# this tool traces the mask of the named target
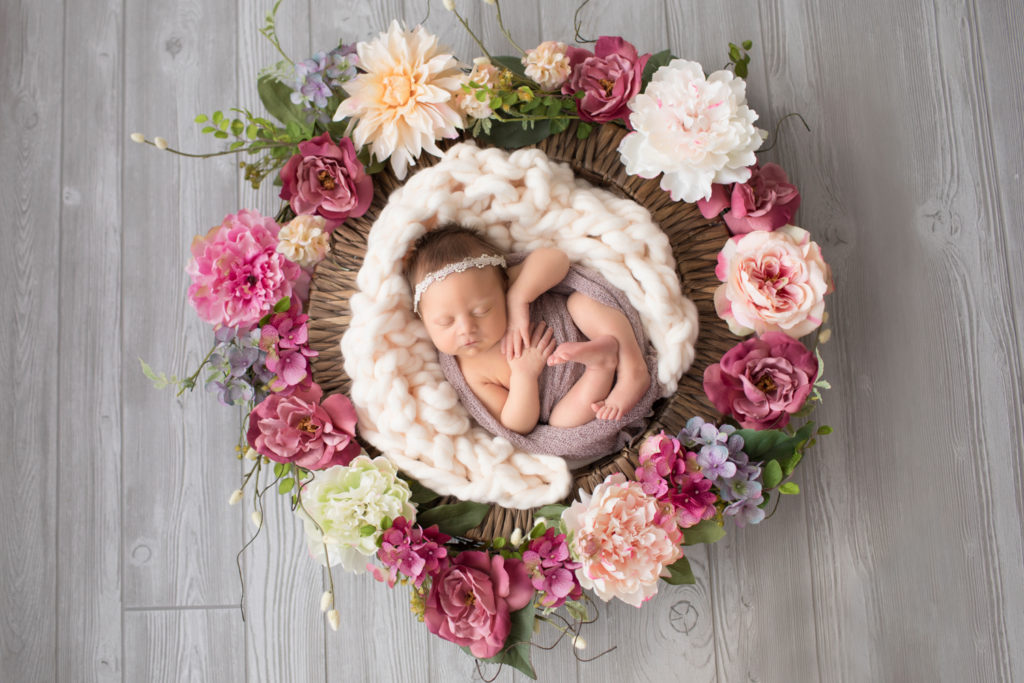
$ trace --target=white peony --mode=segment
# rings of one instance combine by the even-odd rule
[[[286,224],[282,226],[278,234],[278,241],[277,251],[290,260],[304,268],[310,268],[324,259],[329,248],[329,234],[324,231],[327,222],[323,217],[314,215],[300,214]]]
[[[676,59],[657,70],[644,92],[630,102],[630,122],[634,131],[626,136],[618,146],[627,174],[648,178],[663,174],[660,185],[676,201],[692,202],[710,197],[713,183],[744,182],[750,178],[750,167],[756,160],[754,152],[763,142],[767,132],[753,126],[758,114],[748,107],[745,98],[745,81],[726,70],[718,70],[706,78],[700,63]]]
[[[391,462],[382,457],[372,459],[365,455],[359,455],[347,466],[336,466],[316,473],[314,480],[301,489],[301,504],[296,509],[296,514],[303,519],[309,549],[314,558],[323,564],[333,566],[339,563],[348,571],[359,572],[365,570],[366,558],[376,553],[384,518],[394,519],[401,516],[411,521],[415,519],[415,508],[409,501],[411,492],[407,484],[397,477],[397,470]]]

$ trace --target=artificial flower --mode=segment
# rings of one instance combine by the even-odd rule
[[[492,556],[483,551],[465,551],[458,554],[448,567],[435,577],[426,600],[424,619],[430,632],[469,649],[476,658],[487,658],[496,655],[502,648],[511,630],[510,613],[525,607],[533,599],[534,590],[524,565],[520,560],[504,558],[500,555]]]
[[[747,233],[756,230],[773,230],[789,223],[800,204],[800,194],[796,187],[788,182],[788,177],[781,167],[773,163],[768,163],[763,166],[755,164],[751,167],[751,176],[746,182],[729,185],[714,184],[710,198],[697,200],[697,206],[705,218],[712,218],[728,208],[723,217],[732,235]]]
[[[334,566],[339,563],[348,571],[359,572],[365,569],[365,558],[374,555],[377,551],[385,519],[391,520],[401,517],[411,520],[415,518],[415,508],[409,501],[412,493],[408,485],[397,476],[397,469],[384,457],[371,458],[361,454],[347,466],[335,466],[316,473],[312,481],[303,485],[300,493],[302,503],[295,511],[303,520],[309,549],[312,556],[324,565]]]
[[[808,232],[796,226],[786,225],[772,232],[758,231],[732,237],[719,253],[715,274],[722,283],[715,291],[714,300],[717,312],[734,334],[745,335],[755,332],[760,335],[770,331],[781,331],[796,339],[821,326],[824,309],[824,296],[833,290],[830,267],[823,260],[819,245],[812,241]]]
[[[281,227],[278,236],[279,241],[276,249],[290,260],[307,269],[311,268],[325,258],[329,248],[329,234],[325,230],[327,223],[326,219],[319,215],[300,214]]]
[[[745,81],[726,70],[717,71],[706,77],[699,63],[677,59],[657,70],[645,90],[630,101],[630,124],[634,131],[623,138],[618,149],[628,174],[648,178],[663,174],[660,185],[669,192],[673,200],[691,202],[710,197],[714,183],[745,182],[750,176],[749,166],[755,162],[755,150],[761,145],[766,133],[752,125],[758,115],[746,105]]]
[[[681,528],[688,528],[714,516],[717,497],[711,490],[712,481],[706,477],[696,462],[696,454],[684,452],[678,439],[666,436],[663,432],[649,437],[641,444],[635,477],[646,493],[671,506],[675,512],[677,522]]]
[[[280,197],[287,201],[296,214],[317,214],[333,221],[342,221],[350,217],[358,217],[365,213],[373,197],[373,184],[356,155],[352,141],[346,137],[335,143],[326,131],[318,137],[298,143],[299,152],[291,157],[279,173],[282,183]]]
[[[185,268],[192,280],[187,294],[201,319],[213,325],[250,329],[281,299],[290,296],[304,274],[299,266],[277,252],[277,235],[280,228],[274,220],[251,210],[242,210],[226,217],[220,226],[214,227],[205,235],[194,238],[191,247],[192,258]]]
[[[546,41],[539,44],[536,48],[526,51],[526,55],[522,59],[526,76],[532,79],[545,90],[553,91],[561,87],[569,77],[571,68],[567,45],[561,42],[553,41]]]
[[[411,523],[403,517],[397,517],[391,527],[383,532],[377,557],[389,570],[388,576],[374,572],[378,580],[387,581],[389,587],[393,587],[401,574],[411,580],[416,587],[420,587],[428,577],[432,577],[448,566],[449,560],[446,544],[452,537],[440,532],[436,524],[425,529]]]
[[[318,52],[310,58],[296,63],[291,78],[281,79],[294,90],[289,97],[293,104],[302,105],[307,113],[307,118],[310,122],[316,120],[326,124],[330,122],[330,116],[324,110],[339,93],[341,84],[355,76],[357,59],[354,45],[342,45],[328,52]]]
[[[640,90],[643,71],[651,55],[647,54],[640,56],[633,45],[619,37],[601,36],[596,42],[594,52],[574,47],[567,47],[571,68],[571,76],[562,86],[562,93],[569,95],[582,91],[583,97],[576,100],[577,111],[581,120],[601,123],[627,118],[630,112],[628,103]]]
[[[667,568],[682,556],[680,545],[683,536],[672,514],[663,514],[662,505],[656,498],[645,493],[640,482],[626,480],[622,473],[609,475],[589,496],[581,491],[581,500],[573,503],[561,516],[570,534],[570,550],[582,566],[576,572],[581,585],[587,589],[593,589],[600,598],[607,601],[615,597],[637,607],[656,593],[660,576],[667,573]]]
[[[386,33],[381,33],[375,41],[357,43],[360,67],[365,71],[342,86],[349,95],[339,106],[334,116],[335,121],[350,117],[355,124],[350,133],[358,148],[369,145],[374,157],[381,161],[389,158],[396,177],[404,180],[409,166],[425,151],[437,156],[443,154],[434,141],[441,138],[456,138],[463,119],[454,106],[454,99],[459,93],[462,74],[454,57],[438,48],[438,39],[421,27],[406,32],[394,20]]]
[[[543,535],[531,540],[523,554],[522,559],[530,576],[532,584],[538,593],[538,604],[547,609],[555,609],[569,600],[579,600],[582,596],[582,589],[574,571],[580,568],[581,564],[572,560],[565,535],[552,528],[548,528]]]
[[[696,453],[696,461],[705,477],[714,480],[723,478],[727,479],[737,475],[737,462],[741,459],[746,463],[746,455],[742,450],[745,442],[740,435],[735,433],[736,429],[733,425],[723,425],[719,427],[698,417],[694,417],[689,420],[679,434],[679,440],[682,446]]]
[[[457,104],[461,112],[472,118],[479,119],[487,119],[494,113],[489,105],[491,97],[486,95],[482,101],[476,95],[479,89],[468,85],[472,82],[484,88],[496,89],[499,84],[500,70],[485,57],[479,57],[474,60],[473,70],[464,79],[463,83],[470,91],[462,90],[457,99]]]
[[[815,356],[802,343],[780,332],[767,332],[759,338],[755,337],[741,342],[724,354],[719,362],[705,368],[703,384],[706,393],[719,412],[733,416],[743,428],[760,430],[781,428],[788,424],[790,415],[801,409],[810,393],[817,377],[819,364]]]
[[[269,371],[275,374],[269,383],[269,389],[278,392],[297,386],[308,388],[312,381],[309,359],[318,356],[318,352],[308,347],[308,315],[302,313],[302,307],[298,302],[294,302],[287,312],[273,314],[260,329],[259,349],[265,353],[264,364]]]

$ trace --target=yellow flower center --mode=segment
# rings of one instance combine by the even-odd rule
[[[317,175],[320,186],[324,189],[331,190],[335,189],[336,185],[335,181],[326,170],[320,170]]]
[[[608,79],[599,79],[598,82],[603,88],[605,91],[606,96],[610,97],[612,93],[614,82]]]
[[[301,418],[296,427],[300,431],[302,431],[310,434],[315,433],[316,429],[315,425],[313,425],[311,420],[311,416],[308,416]]]
[[[382,99],[385,104],[394,107],[403,107],[409,100],[412,93],[412,81],[408,74],[401,73],[398,73],[387,76],[383,81],[384,91]]]
[[[775,391],[777,387],[770,375],[766,373],[759,378],[756,383],[755,386],[764,393],[768,394]]]

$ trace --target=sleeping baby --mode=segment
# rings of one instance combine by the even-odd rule
[[[637,341],[636,326],[623,312],[578,290],[570,291],[562,284],[571,270],[580,271],[560,249],[546,248],[507,257],[479,233],[459,226],[446,226],[428,232],[417,241],[406,260],[405,274],[413,293],[413,308],[421,319],[449,377],[458,390],[462,383],[449,375],[454,369],[491,418],[507,431],[522,435],[532,432],[540,421],[554,428],[577,428],[596,420],[614,423],[636,420],[638,404],[646,415],[652,402],[650,360]],[[543,375],[570,363],[578,366],[557,396],[545,397]]]

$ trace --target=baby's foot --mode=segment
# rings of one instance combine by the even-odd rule
[[[651,383],[649,372],[643,357],[637,348],[637,353],[628,353],[620,354],[619,362],[616,373],[616,382],[608,396],[602,401],[594,403],[592,407],[598,419],[613,420],[618,420],[631,411],[648,390]]]
[[[567,342],[559,345],[546,361],[549,366],[570,362],[580,363],[591,369],[615,369],[618,362],[618,342],[612,335],[607,335],[583,342]]]

